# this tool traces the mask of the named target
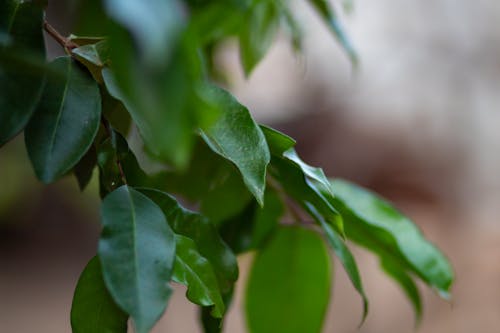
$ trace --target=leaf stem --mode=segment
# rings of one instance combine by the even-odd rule
[[[78,45],[67,38],[63,36],[51,25],[45,20],[44,19],[43,26],[44,30],[57,42],[69,53],[71,53],[71,50],[77,47],[78,47]]]

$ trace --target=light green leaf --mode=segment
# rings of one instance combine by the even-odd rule
[[[27,150],[37,176],[43,183],[50,183],[58,179],[72,168],[82,157],[89,148],[93,141],[99,128],[101,112],[101,100],[98,85],[88,74],[74,63],[71,58],[66,56],[55,59],[50,65],[53,70],[64,72],[64,77],[49,76],[45,86],[41,100],[25,131],[25,138]]]
[[[105,197],[102,204],[101,213],[103,228],[98,247],[98,253],[101,261],[104,279],[108,290],[117,304],[132,317],[137,333],[148,333],[164,311],[171,293],[171,290],[167,283],[172,275],[175,253],[175,243],[174,234],[165,219],[163,212],[155,203],[139,192],[125,185]]]
[[[107,290],[103,280],[101,266],[98,257],[94,257],[89,262],[82,273],[77,284],[74,295],[71,310],[71,324],[73,333],[94,333],[98,332],[105,333],[127,333],[127,325],[128,315],[121,310],[115,303]]]
[[[246,18],[244,20],[245,24],[240,33],[239,39],[240,43],[240,59],[246,76],[249,76],[252,71],[264,56],[273,42],[278,31],[280,20],[280,13],[274,1],[257,1],[248,9]]]
[[[186,285],[188,288],[186,295],[189,300],[196,304],[204,306],[214,306],[211,313],[213,317],[221,318],[225,311],[225,306],[219,289],[214,271],[209,261],[199,253],[195,243],[189,238],[180,235],[176,235],[177,252],[176,253],[174,271],[172,279],[174,281]]]
[[[43,7],[31,2],[20,2],[12,0],[5,0],[0,5],[0,32],[6,40],[3,47],[0,43],[0,147],[25,128],[39,101],[43,88],[44,79],[43,74],[26,67],[24,63],[14,67],[11,61],[27,58],[30,62],[37,63],[45,60],[45,49],[42,30]]]
[[[212,150],[223,157],[234,163],[242,175],[243,179],[249,190],[255,197],[259,204],[263,205],[263,200],[265,188],[266,169],[270,159],[270,153],[264,136],[262,132],[251,116],[247,109],[225,90],[214,86],[213,89],[213,96],[220,106],[222,113],[218,120],[211,126],[202,130],[201,133],[202,137]]]
[[[410,275],[406,273],[405,269],[401,267],[396,263],[392,262],[389,258],[381,259],[381,266],[384,271],[390,277],[401,287],[412,304],[415,313],[416,321],[417,326],[421,320],[422,314],[422,305],[418,288]]]
[[[318,12],[324,20],[328,25],[330,29],[349,57],[353,65],[357,65],[358,61],[357,53],[350,41],[341,24],[333,7],[330,5],[329,0],[309,0],[311,4]]]
[[[333,180],[331,184],[335,196],[331,201],[341,213],[346,222],[345,229],[347,237],[379,255],[382,260],[386,257],[396,262],[407,271],[415,274],[429,285],[437,289],[441,296],[447,298],[453,279],[453,272],[449,263],[442,253],[424,237],[418,228],[406,217],[401,214],[387,202],[371,192],[346,181],[340,180]]]
[[[182,207],[173,197],[166,193],[155,189],[139,188],[140,191],[156,203],[162,210],[175,233],[182,235],[191,239],[195,242],[200,254],[204,257],[209,260],[214,269],[221,291],[226,292],[230,291],[238,277],[238,267],[235,255],[219,235],[216,228],[207,218],[200,214],[188,210]]]
[[[354,256],[342,239],[325,220],[313,205],[307,204],[309,211],[322,228],[328,241],[337,257],[338,257],[354,287],[363,299],[363,308],[362,323],[365,320],[368,313],[368,309],[369,305],[367,297],[364,290],[358,268]]]
[[[320,236],[316,232],[298,227],[282,227],[271,241],[258,253],[252,266],[245,296],[245,301],[247,324],[251,333],[274,333],[278,332],[297,333],[320,333],[330,297],[331,273],[331,261],[326,247]]]

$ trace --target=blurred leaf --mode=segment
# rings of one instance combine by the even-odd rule
[[[343,180],[332,180],[331,187],[336,196],[331,200],[346,221],[345,225],[347,237],[377,254],[382,260],[389,259],[401,266],[405,270],[415,274],[432,287],[436,288],[442,297],[447,298],[453,279],[453,272],[449,263],[442,253],[433,245],[425,239],[419,229],[406,217],[402,215],[387,202],[369,191]]]
[[[270,160],[270,153],[264,136],[262,132],[251,116],[247,109],[242,105],[230,94],[224,90],[214,86],[213,89],[213,94],[215,98],[221,106],[222,113],[218,120],[211,126],[202,130],[201,133],[202,137],[212,150],[223,157],[234,163],[241,173],[244,181],[249,191],[253,194],[260,205],[262,205],[265,187],[266,168]]]
[[[252,242],[252,248],[259,248],[264,245],[266,241],[270,238],[278,226],[281,218],[285,211],[283,203],[276,191],[269,189],[265,192],[264,201],[264,206],[256,209],[253,223]]]
[[[222,292],[229,292],[238,277],[238,267],[235,255],[219,235],[216,228],[207,218],[200,214],[188,210],[179,205],[175,198],[164,192],[153,189],[141,188],[140,191],[156,203],[162,210],[175,233],[188,237],[194,241],[201,255],[210,261],[216,275],[218,283]]]
[[[316,232],[298,227],[282,227],[271,241],[257,255],[252,266],[245,296],[245,301],[247,324],[251,333],[273,333],[277,332],[298,333],[320,333],[330,297],[331,271],[331,261],[326,247],[321,238]]]
[[[161,210],[156,204],[139,192],[125,185],[105,197],[102,204],[101,213],[103,228],[98,248],[98,253],[101,261],[104,279],[107,287],[115,302],[127,313],[132,317],[137,333],[147,333],[164,312],[172,290],[167,283],[172,273],[175,255],[175,242],[174,235]]]
[[[363,287],[362,282],[354,256],[342,239],[325,220],[312,205],[308,204],[308,210],[313,216],[315,220],[319,223],[323,230],[325,235],[335,254],[338,257],[354,287],[363,299],[363,307],[362,324],[364,321],[368,313],[369,303]]]
[[[175,260],[174,273],[172,279],[176,282],[186,285],[188,288],[186,295],[189,300],[196,304],[204,306],[213,306],[212,316],[219,318],[223,316],[225,309],[224,303],[219,289],[214,271],[209,261],[199,253],[193,240],[184,236],[176,235],[177,250]]]
[[[102,272],[98,257],[94,257],[89,262],[82,273],[79,279],[75,291],[71,311],[71,325],[73,333],[94,333],[98,332],[107,333],[127,333],[127,325],[128,315],[121,310],[115,303],[107,290],[103,280]]]
[[[236,215],[220,223],[219,230],[221,235],[224,240],[236,254],[241,254],[251,249],[253,244],[253,235],[255,214],[259,205],[255,201],[251,201]]]
[[[349,57],[353,65],[357,65],[358,61],[357,53],[350,41],[341,24],[333,7],[330,5],[329,0],[309,0],[310,2],[315,8],[323,19],[329,26],[330,29],[337,39]]]
[[[88,184],[92,177],[93,171],[97,163],[97,155],[95,147],[92,145],[89,149],[85,154],[75,166],[73,170],[74,174],[77,179],[80,190],[83,191]]]
[[[246,76],[249,76],[255,66],[259,63],[266,53],[273,42],[278,31],[280,20],[280,13],[274,1],[256,1],[248,11],[244,21],[246,23],[240,33],[239,39],[240,43],[240,59]]]
[[[51,183],[59,178],[75,166],[89,148],[93,141],[99,128],[101,112],[101,100],[98,85],[88,74],[74,63],[69,56],[56,58],[49,66],[65,72],[64,78],[48,77],[40,102],[25,131],[25,138],[27,150],[37,176],[43,183]]]
[[[105,39],[107,38],[100,36],[83,36],[71,34],[68,36],[68,40],[80,46],[90,45],[99,43],[99,42],[107,40]]]
[[[102,112],[105,118],[115,130],[125,137],[127,136],[132,126],[132,123],[130,115],[125,107],[122,102],[116,99],[109,94],[105,89],[101,89],[102,107]]]
[[[43,7],[31,2],[20,2],[12,0],[4,0],[0,5],[0,33],[4,36],[5,42],[0,45],[0,147],[25,128],[39,101],[43,88],[43,70],[33,71],[31,65],[40,65],[45,58],[45,49],[42,30]],[[19,67],[30,69],[20,71]]]
[[[415,313],[416,321],[417,326],[421,320],[422,312],[422,306],[419,292],[417,287],[411,276],[407,274],[404,268],[399,267],[399,265],[393,262],[389,258],[381,259],[381,266],[387,275],[397,282],[402,289],[405,293],[407,297],[412,304]]]

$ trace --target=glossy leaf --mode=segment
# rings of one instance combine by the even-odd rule
[[[405,269],[401,267],[396,263],[393,262],[389,259],[385,258],[381,260],[381,266],[385,273],[395,281],[402,289],[411,303],[413,307],[415,313],[416,321],[417,326],[421,320],[422,312],[422,304],[419,291],[413,279],[410,275],[406,273]]]
[[[48,77],[41,100],[25,131],[25,138],[27,150],[37,176],[43,183],[50,183],[58,179],[72,168],[79,161],[89,148],[93,141],[99,128],[101,113],[101,100],[98,85],[87,73],[73,62],[70,57],[59,57],[49,65],[55,70],[59,70],[64,73],[64,77]]]
[[[279,12],[274,1],[260,1],[255,3],[248,11],[244,22],[246,23],[239,36],[240,46],[240,57],[242,65],[246,75],[249,76],[253,69],[262,59],[271,45],[278,31],[280,20]]]
[[[386,257],[396,262],[407,271],[414,273],[425,282],[438,290],[441,296],[448,297],[448,293],[453,280],[453,274],[451,266],[445,257],[436,247],[426,240],[418,228],[406,217],[401,214],[386,201],[367,190],[343,180],[334,180],[331,184],[335,197],[332,201],[344,217],[347,237],[379,255],[382,260]]]
[[[132,317],[137,333],[148,333],[164,311],[171,293],[171,290],[167,283],[172,275],[175,253],[175,242],[174,235],[161,210],[155,203],[139,192],[125,185],[105,197],[102,204],[101,213],[103,228],[99,242],[98,251],[102,266],[103,274],[107,288],[115,301],[121,308]]]
[[[252,266],[245,296],[245,300],[247,324],[251,333],[273,333],[277,332],[298,333],[320,333],[330,297],[331,273],[331,261],[326,247],[321,238],[316,232],[298,227],[282,227],[271,241],[257,255]]]
[[[320,213],[312,205],[308,204],[308,210],[318,222],[323,230],[326,237],[335,254],[342,264],[352,284],[362,298],[363,302],[363,308],[362,323],[365,320],[368,313],[369,303],[363,287],[357,264],[353,255],[343,240],[333,229],[329,223],[328,224]]]
[[[204,216],[186,209],[181,206],[173,197],[166,193],[158,190],[152,189],[141,188],[140,191],[151,199],[161,208],[172,228],[176,233],[192,239],[195,243],[200,254],[204,257],[209,260],[214,269],[218,282],[220,288],[222,292],[227,292],[231,290],[234,283],[238,277],[238,267],[235,255],[222,239],[214,225]]]
[[[349,57],[351,61],[354,65],[357,65],[358,59],[356,51],[352,45],[341,24],[333,7],[330,5],[329,0],[309,0],[311,4],[315,7],[318,12],[323,19],[328,25],[330,29]]]
[[[0,147],[25,128],[39,101],[43,88],[44,79],[43,74],[26,67],[24,63],[19,64],[20,68],[12,65],[11,60],[29,58],[30,62],[42,62],[45,58],[45,49],[42,30],[43,8],[34,2],[20,2],[12,0],[4,0],[0,6],[0,34],[4,35],[6,41],[3,47],[0,43]]]
[[[181,235],[176,235],[177,252],[176,253],[174,271],[172,279],[174,281],[186,285],[188,288],[186,295],[189,300],[196,304],[204,306],[213,306],[212,316],[219,318],[223,316],[225,309],[224,303],[218,286],[216,277],[212,266],[209,261],[200,254],[195,243],[191,239]]]
[[[263,205],[263,200],[265,188],[266,169],[270,159],[270,153],[264,135],[245,107],[238,103],[236,99],[223,89],[214,86],[213,90],[213,94],[215,98],[221,106],[222,113],[218,120],[210,127],[205,129],[201,132],[203,138],[212,150],[223,157],[234,163],[242,175],[243,179],[249,190],[255,197],[259,204]]]
[[[121,310],[115,303],[107,290],[103,280],[101,265],[97,256],[89,261],[79,279],[75,291],[71,311],[71,324],[73,333],[93,333],[97,332],[108,333],[127,333],[127,325],[128,315]]]

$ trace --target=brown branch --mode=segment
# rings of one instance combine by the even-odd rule
[[[44,19],[43,26],[44,30],[56,41],[69,53],[70,53],[72,49],[73,49],[79,46],[78,45],[67,38],[63,36],[52,26],[45,20]]]

